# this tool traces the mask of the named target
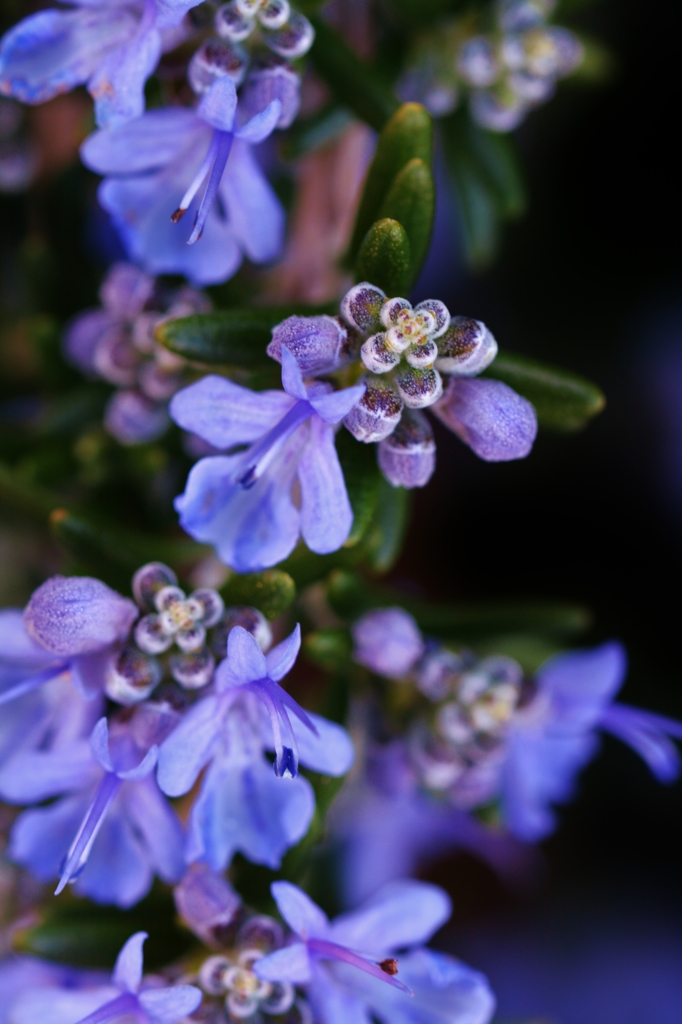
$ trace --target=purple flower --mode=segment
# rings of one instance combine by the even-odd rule
[[[49,579],[34,592],[24,612],[14,609],[0,610],[0,704],[20,696],[67,671],[84,693],[95,693],[102,688],[106,663],[112,653],[127,637],[138,612],[134,603],[115,592],[98,580],[87,577],[66,577],[57,576]]]
[[[384,1024],[488,1024],[494,1009],[494,998],[484,977],[451,957],[422,948],[422,944],[449,918],[451,909],[448,896],[437,887],[423,882],[401,881],[385,887],[359,909],[330,922],[322,910],[300,889],[286,882],[274,882],[271,889],[280,913],[297,937],[291,944],[257,961],[252,970],[264,980],[304,985],[316,1020],[365,1022],[375,1017]],[[397,962],[395,951],[408,949]]]
[[[252,155],[250,144],[263,141],[276,126],[282,108],[278,98],[244,124],[240,122],[235,84],[224,75],[203,95],[195,111],[178,107],[151,111],[119,127],[95,133],[86,140],[81,149],[83,161],[91,169],[106,176],[99,190],[100,203],[112,216],[131,258],[152,273],[183,274],[197,284],[221,283],[236,272],[245,253],[256,264],[275,259],[281,249],[284,219],[282,209]],[[190,207],[196,210],[190,238],[177,224]],[[200,203],[196,199],[205,184]],[[201,236],[202,245],[193,245]]]
[[[167,882],[178,882],[184,869],[184,837],[178,817],[160,792],[152,776],[158,756],[158,744],[175,724],[178,716],[162,705],[141,705],[127,721],[112,721],[110,730],[105,717],[98,720],[88,743],[83,733],[69,740],[80,719],[71,716],[61,730],[34,736],[34,743],[16,753],[0,770],[0,795],[10,803],[38,803],[58,795],[57,802],[20,814],[12,828],[8,856],[44,881],[60,877],[57,894],[70,882],[75,882],[76,891],[100,903],[114,903],[124,908],[133,905],[149,891],[155,872]]]
[[[308,547],[319,554],[337,550],[348,537],[352,523],[352,512],[334,443],[334,427],[364,393],[364,384],[334,392],[329,385],[314,383],[306,387],[296,360],[284,345],[281,350],[283,391],[252,392],[221,377],[209,376],[176,394],[171,403],[171,415],[175,422],[221,450],[248,444],[246,451],[201,459],[191,471],[184,494],[175,500],[183,528],[196,539],[213,544],[222,561],[239,572],[251,572],[275,565],[291,553],[301,533]],[[296,480],[300,488],[300,509],[295,505],[291,493]]]
[[[5,36],[0,47],[0,91],[27,103],[41,103],[84,83],[95,100],[96,122],[102,127],[117,125],[140,115],[144,109],[144,84],[154,70],[163,51],[175,47],[184,34],[178,27],[187,11],[200,0],[133,0],[125,5],[98,0],[74,0],[73,8],[66,11],[50,9],[31,15],[12,28]]]
[[[405,677],[424,652],[425,644],[414,618],[399,607],[370,611],[353,625],[354,653],[355,660],[380,675],[393,679]]]
[[[189,792],[205,765],[209,765],[191,813],[187,860],[205,860],[216,872],[225,869],[237,849],[250,859],[276,869],[285,850],[305,835],[314,809],[313,792],[307,780],[298,777],[298,761],[318,772],[338,776],[344,774],[353,762],[353,748],[345,729],[318,716],[308,715],[278,683],[294,664],[300,645],[300,628],[264,656],[253,637],[239,626],[229,633],[227,657],[216,671],[213,693],[195,704],[160,748],[158,778],[161,789],[171,797]],[[274,769],[264,756],[265,748],[275,749]]]
[[[488,461],[503,461],[528,456],[537,432],[537,420],[532,404],[499,381],[473,379],[495,359],[498,344],[483,322],[463,317],[453,317],[442,302],[428,299],[414,308],[406,298],[387,298],[382,290],[364,281],[348,291],[341,304],[341,314],[347,328],[328,317],[291,317],[276,328],[268,352],[277,359],[281,343],[287,345],[305,375],[326,374],[358,356],[365,369],[363,395],[344,418],[344,424],[358,441],[378,444],[378,463],[383,474],[393,486],[411,488],[425,486],[435,469],[436,449],[432,428],[423,410],[429,408],[482,458]],[[452,377],[444,389],[443,374]]]
[[[104,972],[88,971],[42,961],[37,958],[13,954],[0,962],[0,1024],[32,1024],[36,1021],[50,1021],[50,1024],[70,1024],[99,1007],[116,993]]]

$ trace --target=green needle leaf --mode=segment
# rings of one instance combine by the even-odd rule
[[[409,240],[404,227],[397,220],[386,218],[374,223],[364,238],[357,259],[355,276],[357,281],[368,281],[383,289],[389,297],[405,295],[409,286],[411,270],[411,257]]]

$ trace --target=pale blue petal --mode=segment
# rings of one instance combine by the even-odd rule
[[[415,993],[413,998],[398,990],[344,964],[334,964],[331,973],[354,993],[362,997],[382,1024],[477,1024],[489,1024],[495,1009],[495,1000],[486,978],[466,965],[444,954],[421,948],[398,959],[399,977]]]
[[[198,435],[217,449],[225,449],[255,441],[272,429],[286,414],[293,405],[291,398],[281,391],[254,392],[217,375],[207,375],[195,383],[177,392],[170,402],[170,414],[173,420],[184,429]]]
[[[674,782],[679,776],[681,765],[679,753],[675,745],[669,738],[668,734],[680,739],[682,735],[682,725],[670,719],[639,709],[619,704],[614,704],[603,712],[599,723],[602,728],[616,736],[631,747],[646,763],[658,780],[664,783]]]
[[[378,674],[393,679],[398,679],[407,675],[424,652],[425,643],[415,619],[400,607],[375,609],[361,617],[353,626],[352,631],[354,643],[353,659]]]
[[[235,137],[251,144],[256,144],[265,140],[275,128],[280,117],[282,106],[280,99],[273,99],[266,108],[257,114],[235,131]]]
[[[246,143],[235,140],[220,187],[220,194],[227,212],[229,227],[238,245],[254,263],[266,263],[280,256],[283,247],[285,220],[284,209]]]
[[[148,776],[155,768],[158,760],[159,748],[155,743],[147,752],[137,766],[133,768],[122,770],[117,770],[116,774],[121,780],[130,781],[138,781]]]
[[[295,717],[290,720],[297,743],[300,763],[304,766],[316,772],[335,777],[340,777],[348,772],[354,761],[355,753],[351,737],[343,727],[316,714],[308,713],[317,731],[317,736]],[[271,735],[266,745],[271,746]]]
[[[321,418],[329,424],[338,424],[362,398],[366,390],[366,384],[362,383],[352,387],[311,398],[310,403]]]
[[[374,1024],[371,1014],[364,998],[355,994],[343,981],[339,985],[333,971],[324,966],[316,965],[312,984],[308,988],[307,995],[316,1020],[324,1021],[324,1024],[350,1024]],[[364,973],[353,968],[348,969],[356,974]],[[375,984],[381,985],[380,981]]]
[[[299,533],[299,513],[292,501],[291,491],[297,468],[300,449],[307,436],[305,426],[298,429],[280,450],[277,458],[251,488],[245,488],[231,483],[232,476],[241,463],[241,456],[220,456],[203,459],[190,471],[184,495],[175,500],[183,528],[195,539],[213,544],[221,561],[240,573],[256,572],[277,564],[288,556],[295,546]]]
[[[137,19],[126,9],[102,5],[95,8],[68,11],[46,10],[33,15],[20,22],[5,35],[0,46],[0,92],[27,103],[41,103],[86,82],[99,66],[108,52],[132,36],[137,26]]]
[[[230,672],[234,678],[244,683],[263,679],[267,674],[265,657],[257,641],[253,635],[241,626],[235,626],[228,635],[227,648],[227,659]]]
[[[335,919],[331,926],[330,939],[344,946],[373,955],[380,955],[426,942],[450,918],[452,907],[450,899],[442,889],[428,883],[411,880],[403,880],[389,883],[359,909],[351,913]]]
[[[15,668],[24,668],[29,671],[37,671],[55,663],[55,656],[40,646],[30,637],[25,628],[22,609],[1,609],[0,614],[0,677],[5,666]]]
[[[151,111],[115,129],[98,131],[88,137],[81,147],[81,156],[85,165],[100,174],[121,174],[128,175],[160,169],[177,160],[193,149],[209,146],[210,134],[192,111],[180,106]],[[193,172],[189,172],[185,186],[180,188],[178,200],[191,180]],[[171,196],[169,218],[175,207]],[[196,160],[197,169],[204,153],[200,153]]]
[[[216,80],[208,91],[201,99],[196,111],[196,115],[213,129],[224,132],[231,132],[237,105],[237,95],[235,85],[229,76],[225,75]]]
[[[265,657],[267,669],[267,674],[274,682],[280,682],[292,669],[300,650],[301,640],[300,624],[297,624],[293,631],[286,639],[269,650]]]
[[[71,743],[66,747],[50,751],[20,751],[7,761],[0,770],[0,797],[9,803],[18,804],[38,803],[52,797],[81,789],[93,783],[99,774],[87,739]]]
[[[154,1022],[158,1021],[164,1024],[172,1024],[194,1011],[202,1001],[202,993],[197,987],[186,985],[178,985],[162,989],[151,989],[141,992],[138,998],[140,1004]]]
[[[301,371],[295,358],[286,346],[282,346],[280,353],[282,369],[281,377],[282,379],[282,385],[287,394],[298,400],[307,401],[307,390],[303,381]]]
[[[101,653],[80,656],[71,660],[70,665],[71,676],[74,686],[85,700],[92,700],[103,695],[107,669],[111,661],[112,653],[109,649]]]
[[[94,989],[75,989],[70,986],[65,988],[57,987],[43,988],[27,987],[11,1006],[11,1015],[6,1024],[71,1024],[84,1018],[118,996],[117,990],[111,987],[98,987]]]
[[[153,870],[148,853],[140,837],[125,813],[125,791],[123,787],[109,809],[82,873],[74,884],[75,891],[99,903],[116,905],[124,909],[134,905],[148,893],[153,880]]]
[[[90,803],[91,790],[83,794],[59,800],[47,807],[26,811],[19,815],[12,827],[7,855],[9,859],[25,867],[39,880],[46,882],[59,876],[60,866],[79,828]]]
[[[307,984],[311,978],[311,965],[307,947],[304,943],[295,943],[276,951],[260,959],[254,965],[254,973],[260,978],[270,981],[286,981],[292,984]]]
[[[200,700],[186,712],[181,722],[161,746],[159,754],[157,777],[161,790],[169,796],[174,797],[181,796],[192,788],[201,770],[213,755],[222,727],[222,720],[219,714],[219,702],[215,696],[207,696]]]
[[[122,597],[99,580],[87,577],[66,577],[56,576],[49,579],[33,593],[24,613],[24,623],[28,632],[35,641],[55,655],[67,657],[95,653],[127,637],[131,627],[140,612],[131,600]]]
[[[179,25],[187,12],[199,4],[202,0],[155,0],[155,6],[157,11],[158,25],[165,27],[171,27]]]
[[[119,952],[114,968],[112,978],[115,985],[124,991],[135,993],[141,983],[143,972],[143,945],[148,936],[148,932],[140,931],[130,937]]]
[[[156,27],[151,29],[137,36],[126,45],[108,54],[89,83],[89,91],[95,100],[96,121],[100,128],[112,128],[144,114],[145,104],[144,88],[147,80],[157,66],[161,53],[161,37]]]
[[[205,777],[200,795],[193,806],[190,823],[189,859],[205,859],[214,870],[222,871],[229,865],[235,852],[240,851],[247,859],[275,870],[279,867],[282,855],[300,840],[307,831],[314,809],[314,798],[311,785],[303,778],[277,779],[271,765],[263,759],[252,760],[221,758],[213,762]]]
[[[184,835],[181,822],[172,806],[162,795],[154,780],[149,778],[126,788],[124,794],[126,813],[144,840],[150,861],[159,877],[169,884],[174,884],[180,881],[184,872]]]
[[[315,416],[310,419],[309,439],[302,453],[298,468],[298,475],[301,491],[300,527],[303,538],[310,549],[319,554],[326,554],[338,550],[348,538],[353,522],[353,514],[335,447],[334,429]]]
[[[622,685],[627,669],[627,661],[624,649],[618,642],[610,642],[591,650],[575,651],[558,655],[540,667],[536,677],[538,688],[551,697],[553,712],[553,728],[563,731],[587,729],[595,726],[604,707],[611,702]]]
[[[90,740],[91,749],[95,759],[100,766],[107,772],[114,772],[115,770],[110,756],[109,745],[108,725],[106,717],[102,717],[96,724],[91,735]]]
[[[286,881],[278,881],[271,884],[271,892],[282,917],[293,931],[302,938],[319,937],[327,936],[329,929],[329,921],[326,915],[318,905],[314,903],[306,893],[298,887]]]

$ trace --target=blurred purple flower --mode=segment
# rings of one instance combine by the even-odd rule
[[[204,95],[195,110],[176,107],[151,111],[119,127],[91,135],[80,149],[85,165],[106,177],[99,190],[100,203],[112,216],[131,258],[151,273],[183,274],[196,284],[222,283],[238,270],[244,253],[257,264],[274,259],[281,250],[284,220],[283,211],[251,153],[251,144],[263,141],[275,128],[282,108],[278,98],[244,124],[240,122],[235,85],[227,75],[220,77]],[[196,212],[190,237],[175,224],[194,203]],[[198,208],[194,200],[206,185]],[[202,245],[193,245],[201,237]]]
[[[304,986],[316,1020],[365,1022],[375,1017],[384,1024],[488,1024],[496,1003],[485,978],[451,957],[421,947],[448,918],[451,911],[449,897],[437,887],[423,882],[403,881],[386,886],[361,908],[330,922],[322,910],[300,889],[286,882],[274,882],[271,890],[282,916],[299,940],[257,961],[253,969],[258,976],[266,980]],[[396,961],[396,950],[409,950]]]
[[[326,384],[305,385],[295,358],[284,345],[281,350],[283,391],[252,392],[222,377],[208,376],[176,394],[171,403],[171,415],[175,422],[221,450],[248,444],[246,451],[201,459],[190,472],[184,494],[175,500],[182,526],[195,539],[213,544],[220,559],[238,572],[254,572],[276,564],[291,553],[301,533],[308,547],[319,554],[337,550],[349,536],[353,515],[334,444],[334,426],[363,395],[364,384],[334,392]],[[300,510],[292,501],[292,489],[297,479],[300,487]]]
[[[0,92],[27,103],[41,103],[85,83],[95,102],[96,119],[99,127],[112,127],[139,116],[144,111],[144,88],[146,80],[153,72],[163,51],[174,48],[185,34],[179,27],[187,11],[201,0],[134,0],[126,5],[99,0],[74,0],[72,9],[66,11],[55,9],[43,10],[24,19],[7,32],[0,45]]]
[[[205,860],[215,871],[223,871],[237,849],[253,861],[277,868],[283,852],[306,833],[314,808],[314,797],[308,781],[298,777],[298,761],[316,771],[339,777],[349,770],[353,760],[352,742],[343,728],[320,717],[306,714],[278,683],[293,667],[300,645],[300,628],[264,656],[253,637],[239,626],[229,633],[227,657],[215,672],[214,692],[194,705],[160,748],[158,775],[160,788],[171,797],[189,792],[205,765],[209,765],[190,817],[187,860]],[[275,748],[274,772],[263,750]]]
[[[354,656],[355,660],[380,675],[393,679],[405,677],[424,652],[425,644],[420,631],[413,617],[398,607],[375,610],[361,617],[353,626]]]

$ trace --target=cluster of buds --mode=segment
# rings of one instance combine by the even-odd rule
[[[408,742],[412,762],[423,785],[430,790],[448,794],[458,806],[475,806],[485,801],[489,778],[503,749],[505,735],[522,699],[524,679],[521,667],[510,658],[499,656],[478,659],[468,653],[459,655],[438,645],[429,646],[410,674],[418,689],[434,704],[433,713],[425,717],[412,729]]]
[[[119,263],[111,268],[100,289],[101,308],[80,313],[67,327],[64,338],[66,357],[86,374],[104,379],[118,388],[105,409],[104,428],[122,444],[148,443],[161,436],[169,426],[167,408],[169,400],[184,382],[185,361],[156,343],[153,331],[164,321],[211,310],[210,302],[206,296],[192,288],[162,289],[153,278],[131,264]]]
[[[440,300],[427,300],[414,307],[405,297],[388,298],[382,290],[366,282],[355,286],[345,296],[341,305],[341,317],[362,340],[360,358],[367,373],[363,378],[366,388],[364,396],[344,420],[344,425],[357,439],[366,443],[379,442],[378,459],[382,472],[394,486],[416,487],[425,485],[432,473],[435,463],[435,443],[431,427],[421,410],[436,404],[444,396],[442,374],[469,377],[476,376],[490,364],[497,353],[497,343],[483,322],[464,317],[451,317],[447,308]]]
[[[178,587],[176,574],[165,564],[152,562],[139,569],[133,579],[132,589],[137,604],[145,614],[135,624],[129,641],[109,663],[105,685],[106,695],[119,703],[130,705],[145,700],[164,677],[166,669],[173,680],[188,691],[205,687],[212,679],[217,659],[225,657],[228,632],[237,624],[250,631],[264,651],[273,641],[270,627],[262,614],[256,608],[244,607],[225,608],[221,595],[212,588],[199,588],[188,596]],[[167,664],[162,661],[160,656],[168,653]]]
[[[438,38],[424,38],[420,43],[411,69],[403,80],[402,92],[405,99],[420,99],[435,116],[444,116],[456,108],[463,93],[468,94],[472,117],[484,127],[494,131],[507,132],[517,128],[531,108],[552,98],[558,80],[571,74],[583,59],[583,48],[577,37],[567,29],[546,23],[555,5],[555,0],[502,0],[497,6],[494,29],[487,33],[478,33],[470,18],[454,21],[440,32]]]
[[[314,40],[314,30],[307,18],[292,9],[288,0],[233,0],[217,9],[214,25],[217,35],[206,40],[193,55],[188,68],[188,80],[194,92],[200,96],[207,92],[218,78],[229,76],[237,87],[241,86],[240,105],[245,117],[255,115],[276,98],[281,102],[281,111],[277,126],[286,129],[293,121],[299,110],[300,78],[290,62],[307,54]]]

